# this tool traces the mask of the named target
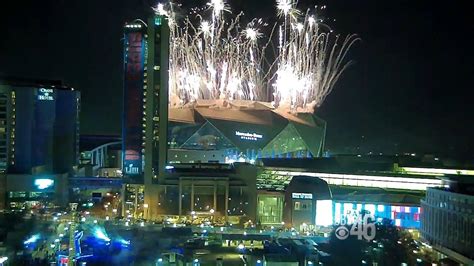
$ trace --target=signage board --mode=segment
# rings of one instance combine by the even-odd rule
[[[313,197],[312,193],[292,193],[292,198],[295,199],[313,199]]]

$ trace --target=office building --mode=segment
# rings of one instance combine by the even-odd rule
[[[141,20],[136,20],[126,24],[124,28],[125,43],[124,54],[124,105],[122,134],[123,148],[123,175],[131,183],[143,184],[144,183],[151,184],[153,179],[157,179],[164,171],[166,163],[167,146],[168,78],[168,65],[169,29],[165,18],[159,16],[148,19],[147,23]]]
[[[435,187],[427,189],[426,197],[421,203],[421,234],[423,238],[439,251],[463,264],[470,265],[474,264],[474,183],[471,176],[450,176],[447,180],[449,188],[439,188]]]
[[[44,191],[48,190],[54,191],[54,187],[62,183],[60,179],[73,171],[74,166],[78,165],[80,93],[71,88],[62,86],[62,82],[12,78],[5,78],[0,80],[0,170],[4,176],[6,197],[8,203],[13,199],[22,199],[15,202],[30,201],[35,201],[39,198],[48,198],[47,194],[41,195]]]

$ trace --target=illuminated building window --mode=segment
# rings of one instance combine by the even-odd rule
[[[21,191],[12,191],[10,192],[9,193],[9,198],[26,198],[27,196],[27,192]]]
[[[278,224],[282,222],[283,201],[282,197],[275,196],[271,195],[260,195],[258,198],[258,220],[263,224]]]
[[[332,200],[318,200],[316,203],[316,225],[324,226],[328,226],[332,224],[333,223],[332,218],[333,217]]]
[[[305,202],[296,201],[295,203],[294,201],[294,210],[303,211],[310,211],[311,209],[312,204],[311,201]]]
[[[301,208],[300,204],[301,206],[300,202],[295,202],[294,205],[294,210],[300,210]]]

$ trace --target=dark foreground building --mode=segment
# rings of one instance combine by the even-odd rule
[[[421,203],[422,210],[421,219],[421,235],[427,241],[436,249],[463,264],[470,265],[474,265],[474,182],[471,176],[451,176],[447,178],[448,188],[428,188],[425,199]]]
[[[0,169],[5,187],[4,194],[0,196],[3,202],[5,198],[10,205],[22,206],[25,201],[36,205],[41,200],[49,197],[49,193],[54,193],[55,188],[59,189],[67,174],[72,172],[78,161],[80,93],[72,88],[63,86],[60,81],[51,81],[10,78],[0,79]]]

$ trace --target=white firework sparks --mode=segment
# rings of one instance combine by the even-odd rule
[[[287,16],[293,8],[293,1],[291,0],[277,0],[277,6],[278,14],[281,16]]]
[[[156,14],[163,16],[167,16],[169,15],[167,11],[165,9],[163,4],[162,3],[158,3],[156,7],[152,9],[154,10]]]
[[[249,27],[245,30],[245,34],[246,38],[251,39],[249,40],[256,41],[258,37],[259,38],[260,38],[262,34],[256,29]]]
[[[297,10],[294,0],[277,0],[277,12],[284,20],[281,25],[275,25],[266,43],[261,43],[262,36],[261,29],[265,25],[261,19],[253,19],[245,28],[240,25],[241,13],[235,16],[224,15],[224,11],[231,12],[223,0],[212,0],[207,5],[212,11],[212,16],[206,17],[199,12],[192,18],[187,17],[178,22],[173,13],[164,9],[163,5],[158,5],[154,12],[169,17],[170,22],[170,99],[172,106],[185,106],[201,99],[219,100],[223,105],[234,100],[273,101],[274,107],[293,112],[313,112],[315,108],[320,106],[350,62],[346,61],[347,50],[359,39],[353,35],[349,35],[341,42],[339,36],[333,36],[326,25],[321,26],[315,18],[307,13],[303,18],[297,19],[301,12]],[[267,62],[269,57],[265,55],[265,50],[271,41],[276,27],[278,31],[279,48],[274,62]],[[271,89],[272,95],[266,92]]]
[[[230,11],[227,6],[225,2],[222,0],[211,0],[207,5],[211,7],[214,13],[218,15],[223,11]]]
[[[316,23],[313,17],[307,14],[303,22],[294,23],[287,34],[288,39],[280,50],[278,65],[276,73],[276,78],[273,84],[274,92],[274,104],[279,107],[285,109],[289,109],[294,112],[310,112],[321,105],[334,86],[342,73],[351,63],[345,60],[347,53],[350,48],[358,39],[355,35],[348,35],[340,45],[339,36],[332,36],[331,30],[324,31],[322,27]]]

